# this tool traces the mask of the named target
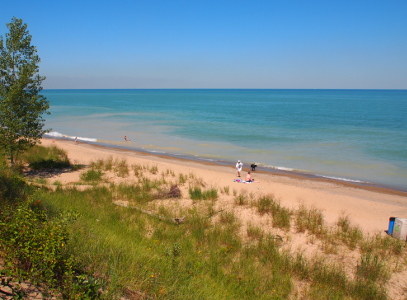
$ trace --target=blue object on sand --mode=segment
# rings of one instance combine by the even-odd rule
[[[395,222],[396,217],[395,219],[395,217],[390,217],[389,220],[389,224],[387,234],[392,235]]]

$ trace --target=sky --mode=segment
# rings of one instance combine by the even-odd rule
[[[407,89],[407,0],[323,0],[319,1],[307,0],[230,1],[226,0],[174,0],[168,1],[140,0],[69,0],[2,0],[0,12],[0,35],[4,37],[8,30],[6,25],[14,17],[22,19],[27,25],[41,60],[40,75],[47,77],[42,86],[46,89],[123,88],[147,89],[186,88],[299,89]]]

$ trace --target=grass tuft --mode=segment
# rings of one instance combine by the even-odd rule
[[[103,174],[101,170],[98,170],[90,169],[84,172],[80,175],[80,179],[88,183],[96,183],[102,180],[102,178]]]

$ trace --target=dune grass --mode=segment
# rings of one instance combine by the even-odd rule
[[[36,145],[21,155],[19,159],[24,161],[28,163],[29,167],[34,170],[51,169],[58,169],[67,168],[71,167],[71,163],[65,151],[55,146],[49,147],[45,147],[40,145]]]
[[[215,188],[206,188],[205,182],[193,175],[179,175],[167,170],[160,173],[159,166],[127,166],[127,162],[110,159],[92,162],[89,170],[84,172],[95,183],[85,190],[59,185],[56,190],[38,189],[33,196],[41,204],[24,208],[38,210],[49,220],[64,220],[64,223],[52,223],[66,230],[54,236],[64,239],[64,250],[72,260],[67,267],[82,271],[74,276],[75,285],[59,282],[60,288],[65,290],[66,299],[74,299],[74,294],[93,299],[116,299],[122,296],[133,299],[387,299],[385,286],[392,272],[402,270],[407,259],[404,243],[383,235],[366,236],[343,215],[334,226],[326,226],[321,211],[301,205],[295,210],[285,208],[271,195],[257,197],[243,193],[233,192],[235,206],[240,209],[253,208],[260,218],[270,218],[269,226],[256,225],[253,220],[242,230],[244,224],[233,210],[221,210],[216,206],[220,196]],[[164,204],[159,192],[167,189],[172,183],[167,182],[166,177],[174,178],[181,185],[187,185],[189,194],[184,196],[194,201],[194,206],[181,207]],[[308,256],[287,246],[291,234],[305,234],[314,237],[314,242],[321,245],[321,251]],[[340,249],[360,252],[360,258],[351,270],[339,262],[328,258],[323,254],[336,255]],[[118,176],[129,176],[124,170],[133,171],[138,180],[131,183],[108,184],[92,173],[114,172]],[[113,203],[118,200],[128,201],[139,208],[117,206]],[[185,216],[185,222],[178,224],[166,220],[181,215]],[[284,232],[289,236],[276,235],[273,230]],[[5,187],[14,181],[0,180]],[[20,198],[25,192],[7,197]],[[2,220],[3,229],[10,225]],[[2,179],[10,177],[3,171]],[[55,246],[61,247],[60,240]],[[6,199],[4,192],[1,197]]]

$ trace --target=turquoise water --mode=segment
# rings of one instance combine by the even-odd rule
[[[85,141],[108,144],[112,146],[127,147],[151,152],[190,157],[200,160],[206,160],[233,165],[239,158],[247,166],[254,162],[264,169],[293,171],[356,182],[365,182],[407,190],[407,90],[44,90],[44,94],[51,103],[51,115],[46,117],[46,127],[52,129],[51,135],[68,138],[78,137]],[[122,142],[124,134],[130,139],[129,143]]]

